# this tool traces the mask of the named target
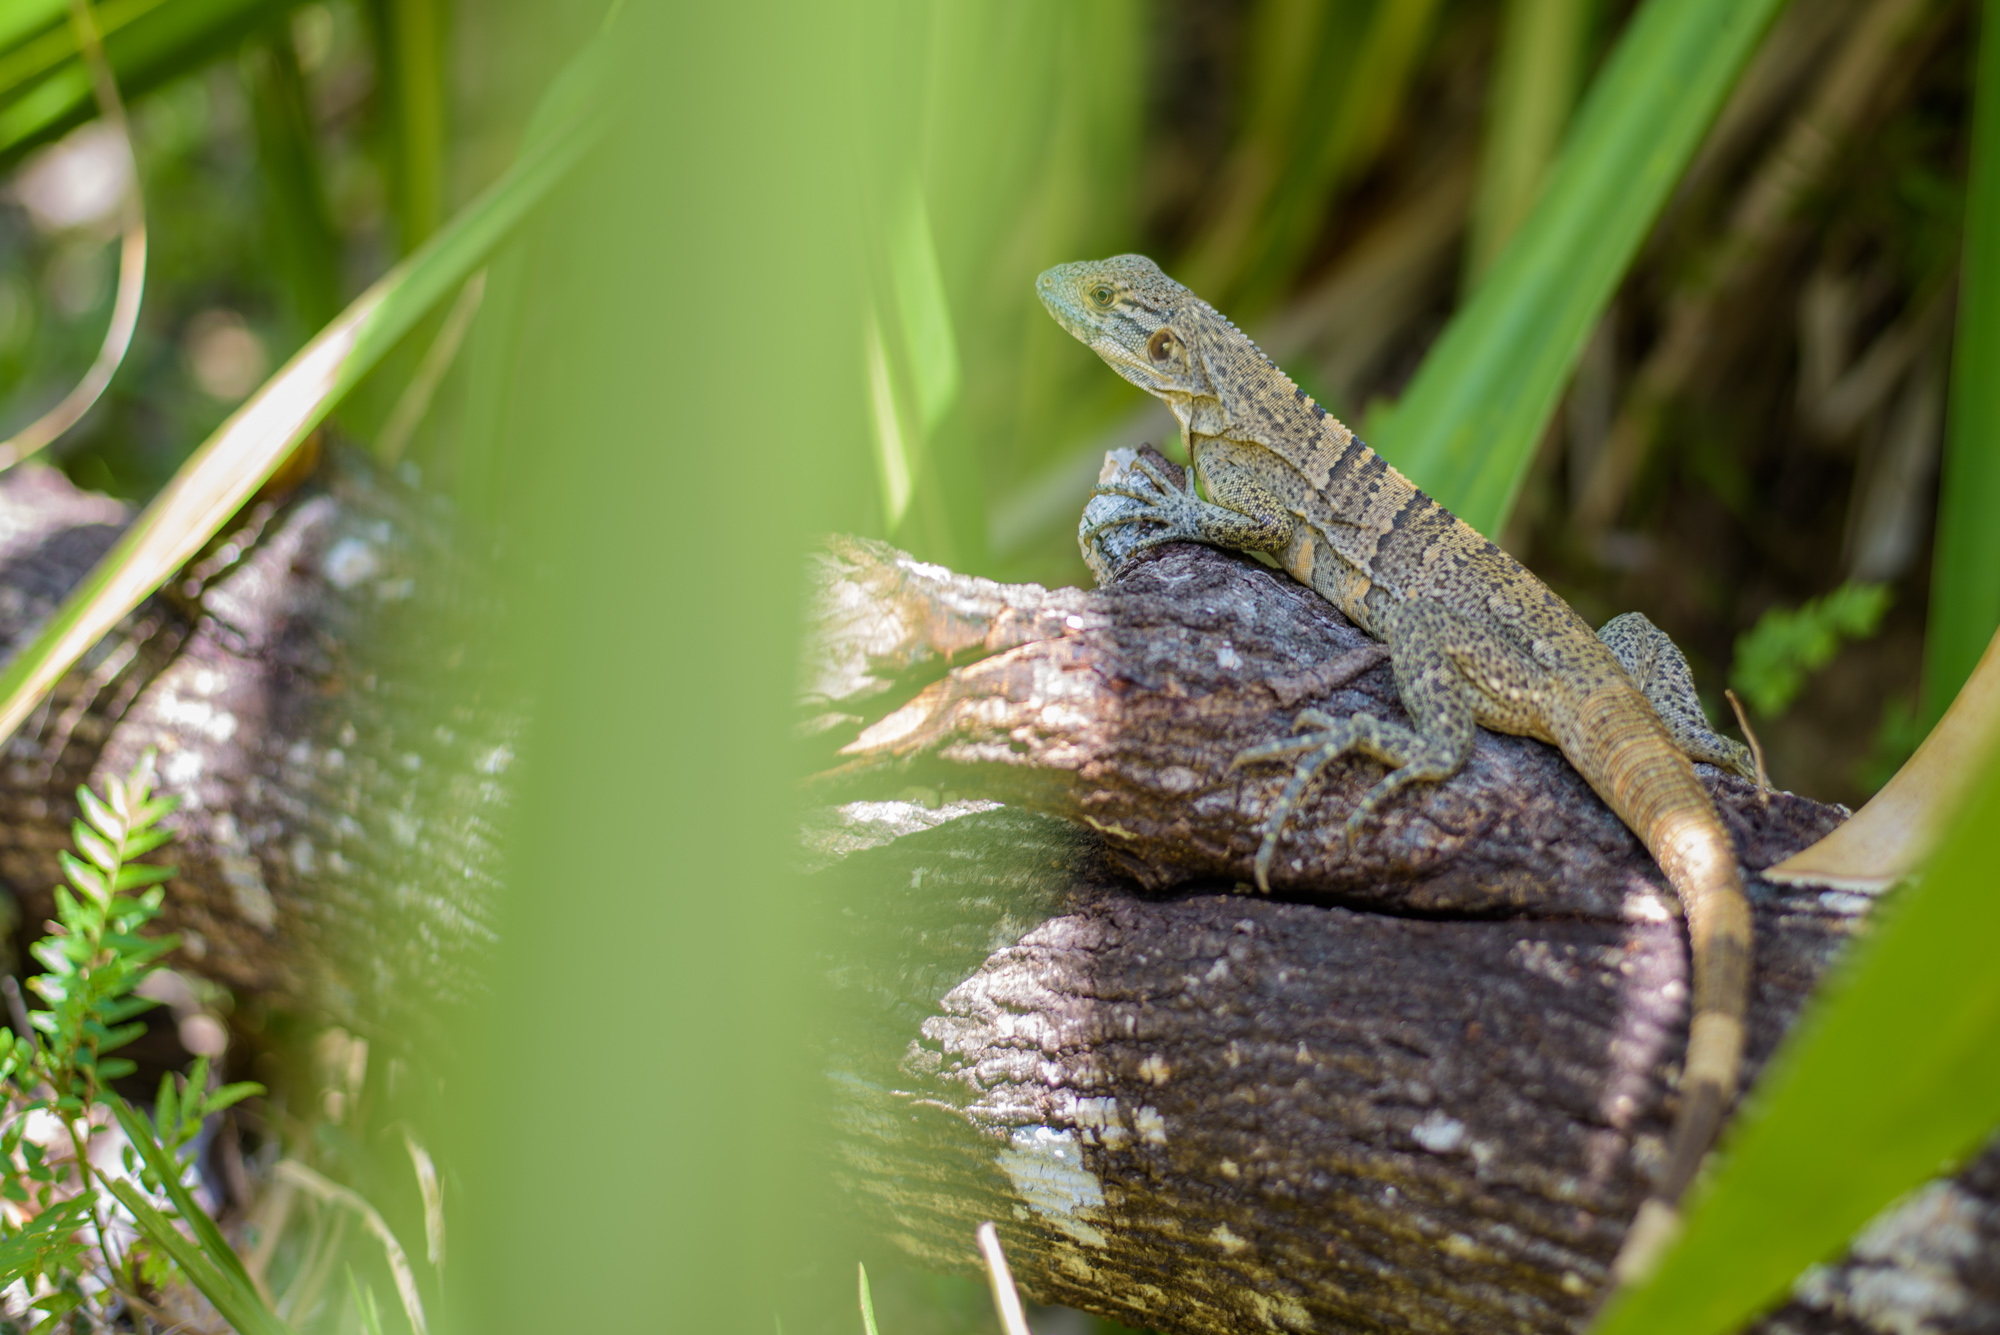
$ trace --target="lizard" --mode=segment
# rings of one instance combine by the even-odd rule
[[[1347,838],[1402,788],[1451,778],[1470,756],[1478,726],[1552,743],[1642,842],[1672,885],[1688,926],[1693,979],[1691,1024],[1670,1151],[1612,1266],[1613,1283],[1630,1283],[1647,1272],[1678,1228],[1678,1203],[1715,1137],[1740,1075],[1751,966],[1751,916],[1732,842],[1691,763],[1698,760],[1756,779],[1750,749],[1711,730],[1681,651],[1641,613],[1624,613],[1596,631],[1534,574],[1403,476],[1302,389],[1223,315],[1140,254],[1053,266],[1037,278],[1037,294],[1053,318],[1128,381],[1164,400],[1180,423],[1191,465],[1182,487],[1145,462],[1094,490],[1139,503],[1085,530],[1085,542],[1114,525],[1151,524],[1132,551],[1183,540],[1265,555],[1387,646],[1408,725],[1364,714],[1341,718],[1311,707],[1296,715],[1296,735],[1251,747],[1231,767],[1293,758],[1293,772],[1262,824],[1253,874],[1266,893],[1279,840],[1314,779],[1340,756],[1359,751],[1389,768],[1346,819]]]

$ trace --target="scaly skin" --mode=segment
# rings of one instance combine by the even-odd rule
[[[1098,489],[1141,502],[1109,524],[1155,524],[1138,546],[1188,540],[1267,554],[1390,648],[1397,687],[1412,724],[1304,710],[1297,735],[1250,749],[1236,763],[1296,758],[1295,769],[1264,829],[1255,875],[1267,891],[1278,841],[1308,785],[1327,764],[1350,751],[1363,751],[1391,768],[1348,818],[1349,834],[1400,787],[1450,778],[1470,755],[1477,726],[1552,742],[1644,843],[1674,886],[1688,921],[1693,963],[1693,1016],[1670,1163],[1626,1240],[1613,1276],[1628,1281],[1647,1268],[1674,1227],[1674,1207],[1711,1143],[1739,1075],[1750,968],[1751,920],[1731,842],[1689,762],[1700,759],[1755,777],[1747,748],[1714,734],[1702,714],[1685,660],[1667,637],[1637,613],[1620,616],[1597,633],[1534,575],[1403,477],[1316,403],[1224,317],[1141,255],[1052,267],[1038,279],[1038,294],[1056,320],[1128,380],[1165,400],[1180,422],[1194,468],[1186,491],[1141,464],[1141,478]]]

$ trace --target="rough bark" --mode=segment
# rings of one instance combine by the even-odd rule
[[[828,789],[853,800],[814,813],[806,837],[824,916],[835,1173],[890,1247],[936,1266],[970,1267],[972,1224],[997,1218],[1021,1276],[1036,1294],[1173,1332],[1267,1329],[1565,1330],[1586,1312],[1671,1118],[1686,962],[1670,899],[1637,846],[1545,747],[1487,736],[1467,774],[1370,827],[1351,854],[1319,836],[1370,776],[1361,764],[1334,773],[1288,845],[1279,897],[1237,893],[1276,774],[1220,775],[1233,748],[1283,732],[1300,705],[1394,709],[1378,654],[1318,602],[1259,567],[1201,548],[1162,551],[1099,592],[1005,588],[921,565],[887,548],[838,539],[818,563],[820,632],[807,686]],[[172,925],[200,936],[181,962],[230,983],[248,1003],[309,1010],[373,1032],[431,1015],[435,992],[462,995],[490,932],[487,899],[518,716],[482,672],[475,646],[486,595],[452,554],[444,515],[351,460],[286,500],[268,503],[71,675],[0,766],[0,871],[38,923],[78,780],[153,745],[190,805],[169,902]],[[1887,1218],[1842,1265],[1810,1275],[1772,1327],[1796,1331],[2000,1330],[2000,1160],[1991,1156]],[[125,512],[32,467],[0,477],[0,637],[15,647],[111,539]],[[1756,884],[1759,948],[1752,1059],[1764,1059],[1867,904]],[[1709,775],[1749,866],[1768,865],[1839,814]],[[926,787],[937,810],[900,800]]]
[[[164,923],[185,941],[173,962],[225,982],[246,1007],[238,1022],[253,1025],[265,1004],[312,1013],[370,1033],[408,1033],[469,992],[487,922],[516,712],[497,699],[475,646],[492,597],[451,547],[449,526],[436,503],[348,458],[293,494],[260,499],[164,593],[147,601],[76,667],[8,745],[0,779],[0,877],[20,905],[26,936],[39,935],[75,811],[74,788],[91,776],[125,772],[146,748],[156,749],[164,789],[182,798]],[[0,476],[0,642],[14,652],[113,541],[129,515],[119,503],[78,492],[55,470],[31,464]]]
[[[1245,892],[1259,824],[1285,774],[1230,772],[1236,751],[1287,731],[1298,707],[1400,713],[1381,652],[1320,599],[1252,561],[1193,546],[1161,548],[1095,592],[995,585],[923,564],[878,544],[835,538],[816,564],[806,728],[828,751],[818,791],[856,801],[808,825],[828,893],[855,934],[835,975],[848,1002],[832,1027],[844,1183],[889,1240],[926,1264],[968,1266],[976,1221],[994,1217],[1035,1294],[1166,1331],[1293,1329],[1547,1331],[1577,1328],[1600,1297],[1606,1266],[1662,1155],[1685,1030],[1686,955],[1672,898],[1641,847],[1548,746],[1485,733],[1465,773],[1400,799],[1349,848],[1333,834],[1380,768],[1360,759],[1330,770],[1281,854],[1272,898]],[[1813,1271],[1768,1330],[2000,1330],[1998,1155],[1879,1220],[1842,1265]],[[1863,898],[1789,890],[1752,878],[1758,938],[1750,1065],[1754,1076],[1868,906]],[[1764,868],[1834,826],[1845,813],[1702,769],[1747,868]],[[916,789],[939,810],[880,800]]]
[[[817,877],[847,936],[829,947],[841,1003],[828,1020],[838,1173],[875,1233],[906,1258],[937,1268],[973,1268],[972,1228],[996,1219],[1018,1275],[1034,1295],[1161,1331],[1330,1330],[1563,1331],[1583,1324],[1668,1131],[1684,1029],[1685,948],[1661,902],[1637,896],[1628,919],[1415,916],[1275,899],[1197,883],[1169,892],[1135,891],[1098,835],[1016,809],[963,802],[937,811],[889,802],[854,804],[812,826],[816,846],[848,850]],[[1790,1304],[1759,1328],[1797,1332],[2000,1331],[2000,1155],[1992,1154],[1873,1226],[1843,1263],[1808,1274]],[[1853,901],[1759,884],[1751,1066],[1760,1067],[1859,918]]]

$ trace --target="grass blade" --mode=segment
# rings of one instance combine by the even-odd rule
[[[253,1293],[254,1288],[242,1263],[207,1213],[200,1208],[180,1179],[185,1166],[163,1148],[146,1118],[122,1099],[114,1095],[109,1103],[128,1140],[158,1177],[170,1201],[192,1230],[203,1253],[236,1284]]]
[[[457,288],[561,178],[596,138],[605,121],[601,111],[584,108],[564,124],[537,137],[511,170],[422,247],[361,295],[210,436],[57,611],[40,635],[0,672],[0,740],[12,734],[45,691],[96,641],[185,562],[231,517],[309,432],[436,302]]]
[[[1930,604],[1921,695],[1926,723],[1937,720],[1971,673],[2000,621],[2000,429],[2000,376],[1994,373],[2000,354],[2000,247],[1995,246],[1995,229],[2000,227],[2000,5],[1987,3],[1981,28],[1969,182],[1964,223],[1965,247]]]
[[[154,1208],[134,1183],[110,1178],[104,1185],[130,1211],[140,1231],[171,1258],[193,1285],[211,1302],[235,1330],[247,1335],[291,1335],[290,1328],[277,1318],[254,1291],[212,1260],[206,1249],[187,1238],[166,1215]]]
[[[1412,479],[1482,532],[1497,533],[1523,480],[1538,440],[1591,331],[1652,223],[1781,0],[1648,0],[1627,29],[1589,93],[1538,202],[1468,306],[1458,313],[1428,354],[1402,401],[1370,423],[1371,443]]]
[[[873,1308],[870,1287],[864,1264],[858,1263],[859,1304],[865,1335],[879,1335]]]
[[[409,1322],[416,1335],[427,1335],[427,1324],[413,1269],[401,1244],[377,1210],[359,1194],[330,1180],[296,1160],[284,1159],[276,1166],[276,1176],[332,1204],[340,1205],[354,1212],[382,1245]]]
[[[1834,1256],[1882,1206],[1978,1148],[2000,1117],[2000,971],[1992,967],[1993,942],[2000,937],[2000,898],[1992,894],[1991,869],[2000,821],[2000,764],[1991,763],[1925,880],[1882,906],[1871,932],[1775,1061],[1726,1142],[1715,1178],[1690,1206],[1685,1236],[1651,1282],[1625,1295],[1599,1327],[1601,1335],[1713,1335],[1739,1329],[1752,1314],[1784,1295],[1804,1266]]]
[[[105,49],[121,88],[131,98],[200,66],[276,14],[292,8],[297,0],[112,0],[96,11]],[[34,146],[52,140],[95,114],[89,73],[79,59],[75,36],[65,27],[41,31],[0,53],[0,168],[10,164]]]
[[[1488,121],[1478,185],[1470,220],[1465,287],[1472,290],[1531,209],[1556,151],[1569,115],[1581,67],[1591,5],[1590,0],[1510,0],[1503,13],[1501,39],[1487,111]]]
[[[340,312],[341,245],[327,199],[304,76],[288,33],[282,29],[246,46],[243,64],[251,95],[251,118],[255,130],[264,207],[267,211],[277,274],[296,341],[331,322]]]

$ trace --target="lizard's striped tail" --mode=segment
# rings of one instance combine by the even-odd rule
[[[1575,767],[1648,848],[1676,892],[1688,923],[1692,969],[1692,1018],[1669,1161],[1633,1224],[1612,1270],[1614,1281],[1625,1285],[1647,1274],[1678,1226],[1677,1204],[1711,1145],[1736,1086],[1743,1051],[1751,965],[1752,928],[1749,908],[1730,838],[1686,756],[1673,743],[1643,695],[1623,682],[1601,683],[1577,707],[1558,741]]]

